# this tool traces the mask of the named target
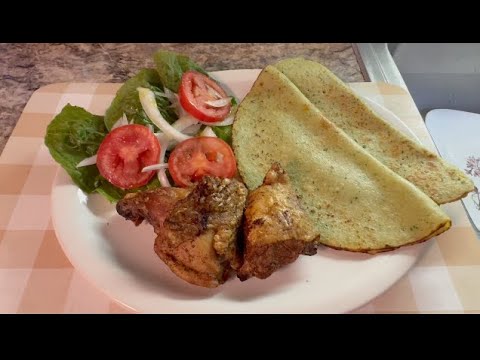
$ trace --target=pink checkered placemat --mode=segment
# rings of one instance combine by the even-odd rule
[[[68,103],[83,107],[96,114],[103,114],[121,84],[63,83],[49,85],[36,91],[27,104],[0,158],[0,313],[132,313],[132,311],[110,299],[86,280],[74,269],[62,250],[55,235],[50,215],[50,194],[53,180],[58,169],[43,142],[47,124]],[[428,250],[411,271],[385,293],[354,312],[359,313],[445,313],[457,313],[480,312],[480,243],[477,239],[460,202],[443,206],[453,221],[453,227],[446,233],[431,241]],[[435,149],[422,120],[409,94],[399,87],[384,84],[366,83],[351,84],[361,94],[367,96],[394,112],[420,139],[428,148]]]

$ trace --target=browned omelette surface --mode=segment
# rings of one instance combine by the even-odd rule
[[[459,169],[394,128],[371,110],[358,96],[330,71],[319,63],[301,58],[293,58],[278,62],[274,66],[286,76],[316,107],[322,115],[341,129],[364,149],[382,163],[398,174],[418,187],[437,203],[442,204],[457,200],[465,196],[474,189],[474,185],[470,178]]]

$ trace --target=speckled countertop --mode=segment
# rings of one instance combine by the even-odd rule
[[[123,82],[140,68],[154,65],[150,55],[159,48],[169,49],[189,55],[208,70],[215,70],[261,68],[282,58],[297,56],[301,56],[322,62],[346,82],[365,81],[352,44],[296,44],[292,43],[282,44],[157,44],[44,44],[0,44],[0,154],[3,149],[27,101],[35,90],[47,84],[61,82]]]

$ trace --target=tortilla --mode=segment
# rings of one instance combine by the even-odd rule
[[[302,93],[318,108],[322,115],[339,127],[348,135],[378,160],[395,172],[415,185],[424,192],[438,204],[442,204],[454,201],[464,197],[475,188],[470,178],[459,169],[451,165],[435,154],[394,128],[377,115],[348,87],[330,71],[319,63],[300,58],[282,60],[273,66],[280,71],[299,88]]]
[[[435,202],[408,181],[398,175],[378,161],[325,117],[320,112],[285,75],[272,66],[266,66],[238,109],[233,126],[233,146],[240,174],[249,189],[253,190],[262,184],[263,177],[274,161],[278,161],[290,176],[291,182],[302,206],[310,217],[322,244],[338,249],[373,253],[390,250],[423,241],[448,229],[451,225],[450,219]]]

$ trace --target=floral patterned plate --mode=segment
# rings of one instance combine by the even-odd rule
[[[480,114],[471,113],[462,111],[445,109],[437,109],[429,112],[426,117],[426,125],[441,156],[446,160],[464,170],[471,178],[475,182],[476,190],[465,197],[462,201],[477,231],[480,231],[480,138]]]

